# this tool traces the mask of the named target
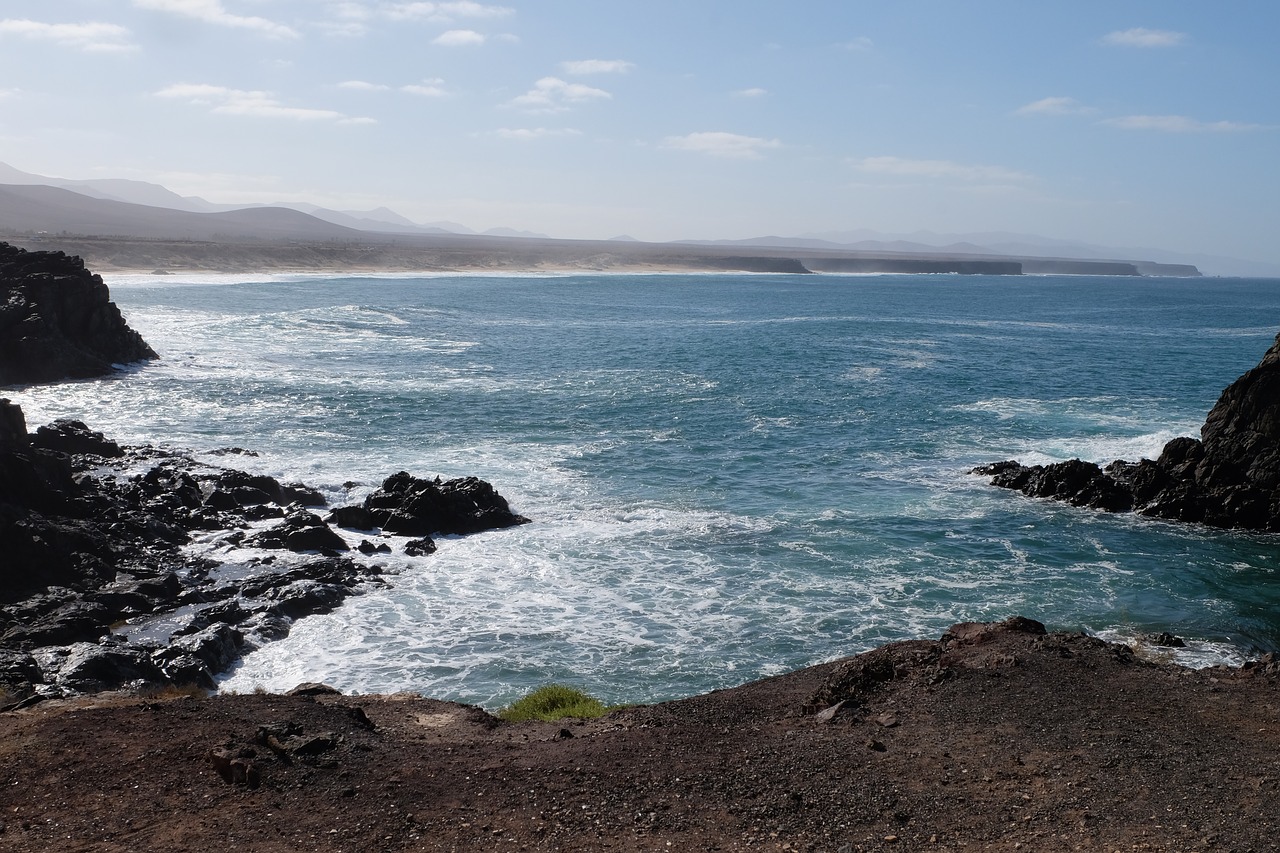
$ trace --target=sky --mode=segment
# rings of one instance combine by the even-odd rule
[[[131,178],[221,203],[309,202],[340,210],[391,209],[417,222],[452,221],[477,230],[506,227],[571,238],[728,239],[873,230],[892,234],[1006,231],[1124,247],[1151,247],[1280,263],[1280,50],[1280,1],[1171,0],[600,0],[0,0],[0,161],[23,171],[71,179]]]

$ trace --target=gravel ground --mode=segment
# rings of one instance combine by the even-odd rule
[[[480,709],[413,696],[261,695],[132,697],[109,694],[41,704],[0,715],[0,849],[8,851],[122,851],[677,850],[781,850],[1274,851],[1280,829],[1280,663],[1271,657],[1243,669],[1190,670],[1140,659],[1128,649],[1076,634],[1041,634],[1038,624],[1016,619],[996,625],[958,625],[938,642],[914,641],[731,689],[668,703],[630,708],[590,722],[503,724]]]

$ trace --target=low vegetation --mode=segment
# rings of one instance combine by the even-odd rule
[[[497,716],[506,721],[515,722],[530,720],[555,721],[568,717],[584,719],[600,718],[611,709],[595,698],[579,690],[562,685],[550,684],[536,689],[499,711]]]

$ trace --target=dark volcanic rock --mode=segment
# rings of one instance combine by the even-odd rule
[[[381,567],[337,556],[349,549],[342,537],[303,505],[323,505],[321,493],[304,485],[283,485],[271,477],[206,466],[186,456],[150,448],[123,448],[77,421],[62,421],[39,430],[31,441],[20,408],[2,400],[0,404],[0,690],[24,702],[52,694],[102,690],[141,683],[213,686],[213,679],[247,648],[286,636],[294,619],[330,611],[369,583],[380,583]],[[473,478],[431,483],[400,473],[377,496],[383,507],[347,507],[333,514],[341,521],[375,527],[374,515],[399,514],[407,525],[460,533],[524,523],[489,484]],[[318,551],[325,556],[301,563],[270,557],[247,561],[260,571],[220,573],[212,560],[190,558],[181,551],[194,531],[224,531],[216,538],[222,545]],[[426,555],[436,547],[424,532],[405,550]],[[249,537],[249,522],[278,517],[282,523]],[[391,552],[387,544],[362,542],[364,555]],[[166,625],[167,639],[155,636],[154,624]],[[130,646],[122,632],[144,638]]]
[[[1228,528],[1280,532],[1280,335],[1258,364],[1224,390],[1201,430],[1201,438],[1179,437],[1167,443],[1158,460],[1115,461],[1104,469],[1078,459],[1046,466],[1024,466],[1010,460],[976,468],[973,473],[991,475],[993,485],[1017,490],[1031,496],[1050,498],[1108,511],[1136,510],[1148,516]]]
[[[63,379],[99,376],[112,372],[114,365],[156,358],[156,353],[126,324],[101,278],[85,269],[82,259],[59,252],[31,252],[0,242],[0,386],[57,381]]]
[[[283,548],[294,551],[308,551],[337,552],[350,550],[341,536],[327,526],[321,517],[305,510],[297,510],[286,516],[282,524],[249,538],[248,542],[263,548]]]
[[[403,471],[386,478],[381,488],[366,498],[364,506],[372,519],[384,532],[422,538],[433,534],[468,534],[529,523],[527,518],[512,513],[506,500],[489,483],[474,477],[453,479],[446,481],[420,479]]]
[[[60,419],[52,424],[38,428],[31,442],[33,446],[43,449],[66,454],[88,454],[108,458],[117,458],[125,455],[117,443],[106,438],[102,433],[90,430],[83,422],[67,419]]]

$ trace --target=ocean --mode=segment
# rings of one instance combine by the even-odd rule
[[[1258,361],[1280,330],[1280,280],[1062,277],[667,275],[106,276],[115,302],[163,358],[113,378],[9,391],[33,426],[71,416],[123,442],[187,447],[203,459],[318,486],[334,504],[356,502],[393,472],[489,479],[532,524],[470,537],[445,537],[430,558],[384,557],[390,585],[350,599],[336,612],[299,621],[288,638],[250,653],[222,682],[223,690],[285,689],[310,680],[361,693],[408,691],[495,708],[548,681],[572,684],[610,702],[650,702],[707,692],[909,638],[938,637],[952,622],[1022,616],[1120,641],[1167,629],[1187,639],[1188,648],[1166,652],[1189,665],[1233,663],[1280,647],[1280,540],[1056,505],[991,487],[968,469],[986,462],[1155,457],[1171,437],[1195,434],[1223,388]],[[191,547],[233,564],[262,555],[209,540]],[[257,457],[205,455],[230,446],[257,451]]]

